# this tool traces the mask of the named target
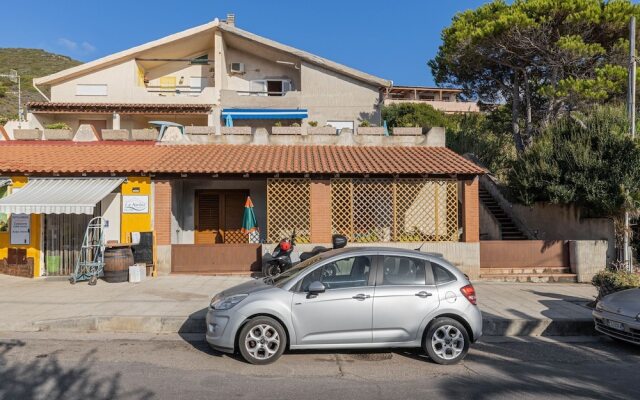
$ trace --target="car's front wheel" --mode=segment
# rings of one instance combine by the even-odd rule
[[[442,317],[436,319],[431,323],[426,331],[423,341],[423,348],[432,360],[439,364],[448,365],[460,362],[468,353],[470,341],[469,334],[466,328],[460,323],[452,318]]]
[[[268,317],[257,317],[246,323],[241,330],[238,341],[238,346],[241,354],[244,359],[251,364],[262,365],[268,364],[277,360],[282,354],[286,347],[286,335],[282,326],[279,322],[272,318]]]

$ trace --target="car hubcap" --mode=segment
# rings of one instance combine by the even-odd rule
[[[248,352],[253,358],[262,360],[270,358],[278,351],[280,344],[280,340],[279,335],[275,328],[266,324],[262,324],[254,327],[249,331],[245,339],[245,346]]]
[[[462,352],[464,348],[464,338],[461,332],[456,327],[449,325],[445,325],[438,328],[434,333],[431,340],[432,348],[437,356],[446,360],[451,360],[457,358]]]

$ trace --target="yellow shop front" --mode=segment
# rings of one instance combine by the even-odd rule
[[[93,217],[100,216],[104,219],[104,242],[131,243],[133,232],[151,232],[151,206],[152,202],[151,183],[149,177],[12,177],[0,179],[0,226],[0,273],[26,277],[55,276],[67,276],[72,273],[79,256],[87,224]]]

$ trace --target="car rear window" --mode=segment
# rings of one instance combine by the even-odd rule
[[[449,270],[444,267],[433,262],[431,263],[433,270],[435,282],[437,284],[442,284],[454,281],[456,281],[456,277]]]

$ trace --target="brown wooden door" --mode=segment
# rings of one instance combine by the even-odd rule
[[[223,243],[222,233],[220,229],[220,194],[209,192],[196,192],[196,208],[195,219],[196,223],[195,238],[195,244],[204,244]]]
[[[248,191],[241,190],[223,191],[211,191],[205,190],[196,192],[196,205],[195,220],[196,224],[195,239],[195,244],[238,243],[247,243],[248,239],[241,231],[244,208],[244,204],[248,195]]]

